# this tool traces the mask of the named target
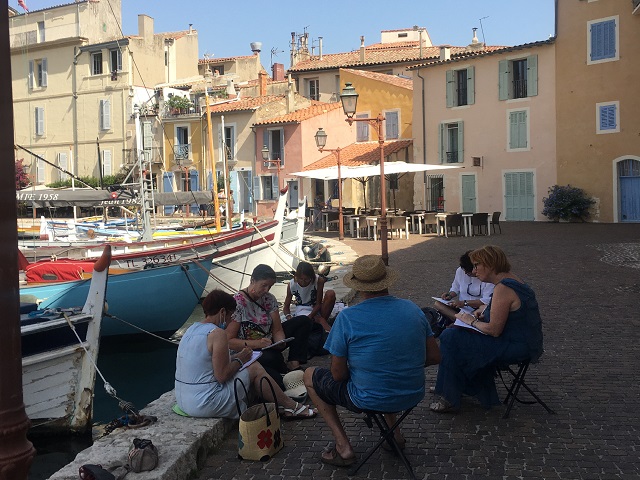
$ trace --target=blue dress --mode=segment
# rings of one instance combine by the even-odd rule
[[[465,328],[448,328],[440,336],[441,359],[435,389],[436,394],[442,396],[456,408],[459,407],[462,394],[475,396],[486,408],[500,403],[494,381],[495,366],[503,364],[512,364],[528,359],[535,363],[542,354],[543,346],[542,325],[537,301],[533,290],[527,285],[512,279],[503,279],[500,283],[514,290],[521,302],[520,308],[509,313],[503,332],[499,337],[484,335]],[[490,302],[485,311],[485,321],[490,322]]]

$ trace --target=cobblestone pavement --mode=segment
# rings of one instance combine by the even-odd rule
[[[463,399],[462,412],[456,415],[438,414],[428,411],[430,393],[405,421],[403,431],[408,440],[406,451],[418,478],[459,479],[485,478],[496,479],[640,479],[640,415],[636,410],[640,404],[640,377],[637,347],[640,323],[637,298],[640,291],[640,224],[595,224],[502,223],[503,234],[487,237],[438,238],[433,235],[412,235],[407,239],[389,241],[390,265],[400,271],[401,277],[391,293],[410,299],[422,306],[431,304],[431,297],[449,288],[458,257],[465,251],[489,243],[503,247],[509,256],[514,270],[536,290],[543,317],[546,350],[539,364],[532,366],[526,380],[558,414],[550,416],[541,406],[516,404],[508,420],[502,419],[504,406],[485,411],[472,397]],[[347,471],[322,464],[319,459],[320,450],[332,441],[329,432],[321,418],[284,423],[285,448],[267,463],[237,460],[237,433],[229,434],[220,450],[209,456],[199,479],[347,478]],[[393,454],[382,452],[375,454],[354,478],[383,479],[406,478],[406,470]],[[344,422],[357,454],[361,455],[375,439],[359,416],[342,411]],[[380,252],[380,242],[347,238],[344,243],[360,255]],[[438,367],[426,368],[427,385],[432,385]],[[327,365],[328,357],[312,358],[310,365]]]

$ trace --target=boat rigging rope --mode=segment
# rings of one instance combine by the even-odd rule
[[[123,323],[143,333],[172,344],[177,345],[180,343],[160,336],[154,333],[144,329],[138,326],[118,317],[112,315],[108,313],[105,313],[104,316],[118,321]]]

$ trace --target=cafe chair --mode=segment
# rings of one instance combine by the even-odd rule
[[[484,235],[488,234],[488,222],[487,222],[489,215],[488,213],[474,213],[471,218],[472,233],[475,235],[476,227],[479,235],[482,235],[483,227],[485,231]]]
[[[501,234],[500,220],[501,212],[493,212],[491,221],[490,223],[492,227],[493,232],[495,235],[495,226],[497,225],[499,229],[499,230]]]
[[[407,217],[403,216],[388,216],[389,224],[389,230],[393,239],[393,232],[397,233],[398,238],[402,238],[402,232],[404,231],[405,238],[409,239],[408,225],[408,221]]]
[[[375,445],[370,448],[361,458],[357,464],[349,470],[348,475],[355,475],[368,459],[386,442],[391,447],[393,452],[399,457],[409,473],[409,478],[416,479],[411,465],[403,450],[395,439],[394,432],[413,409],[415,406],[406,410],[397,418],[395,423],[391,426],[387,425],[384,417],[384,413],[390,413],[386,412],[364,410],[365,417],[363,419],[369,428],[373,428],[374,423],[376,424],[380,433],[380,437]]]
[[[436,233],[437,225],[436,212],[428,212],[424,214],[424,223],[425,233],[427,233],[427,227],[429,227],[429,231],[433,233]]]
[[[446,221],[446,225],[449,232],[455,231],[458,236],[463,226],[463,218],[461,213],[456,214],[451,214],[447,215]]]
[[[529,368],[530,360],[526,360],[517,364],[511,365],[499,365],[496,370],[496,375],[500,377],[507,390],[507,395],[503,403],[508,406],[503,416],[504,419],[508,418],[516,400],[522,404],[534,404],[538,403],[545,408],[550,415],[556,413],[542,401],[525,382],[525,376]],[[531,396],[535,400],[523,400],[517,397],[522,386]],[[511,386],[508,387],[504,376],[509,375],[511,376],[506,378],[512,378]]]

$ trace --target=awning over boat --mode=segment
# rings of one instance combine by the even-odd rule
[[[106,190],[80,189],[57,189],[41,190],[25,189],[16,192],[17,201],[26,202],[37,208],[73,206],[88,207],[100,206],[104,207],[117,206],[139,205],[141,200],[137,192],[129,190],[118,191],[113,193]],[[195,191],[185,192],[178,192],[154,193],[154,204],[161,205],[207,204],[213,201],[211,191]]]

